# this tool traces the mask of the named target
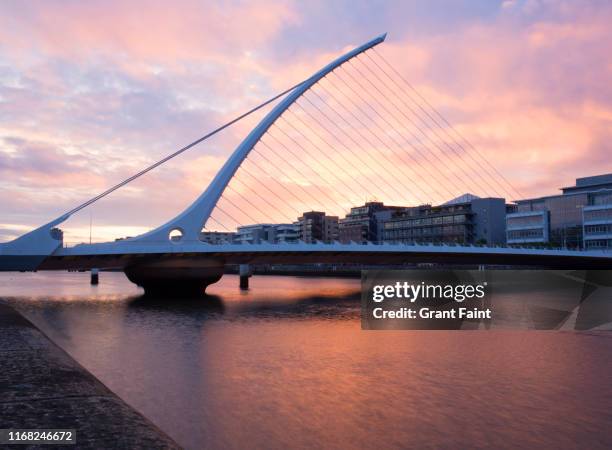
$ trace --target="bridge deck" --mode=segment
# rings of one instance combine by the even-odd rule
[[[583,251],[442,245],[372,244],[304,244],[272,244],[268,243],[254,244],[214,245],[199,243],[162,243],[155,245],[125,241],[101,244],[81,245],[75,247],[59,249],[41,263],[40,270],[107,268],[121,268],[140,262],[158,259],[183,259],[187,262],[199,259],[216,259],[227,264],[338,263],[383,264],[422,263],[474,264],[493,264],[580,269],[612,269],[612,253],[601,251]]]

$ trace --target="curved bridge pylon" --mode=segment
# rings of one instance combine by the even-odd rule
[[[131,239],[135,241],[153,241],[157,242],[168,240],[171,232],[177,229],[182,235],[181,240],[188,241],[197,241],[202,230],[229,182],[252,149],[279,117],[297,100],[309,89],[328,74],[343,64],[360,54],[384,41],[387,34],[383,34],[343,55],[321,69],[298,86],[271,110],[249,134],[236,149],[217,174],[208,187],[186,210],[165,224],[151,231]]]
[[[128,239],[126,241],[145,245],[148,243],[157,244],[169,241],[171,233],[176,230],[180,233],[180,242],[185,243],[199,242],[199,234],[206,224],[218,201],[237,170],[253,148],[275,122],[290,106],[319,81],[339,67],[357,56],[383,42],[386,37],[385,33],[357,47],[334,60],[297,86],[284,97],[259,123],[238,146],[203,193],[186,209],[176,217],[162,225],[144,234]],[[72,213],[67,213],[54,220],[12,241],[0,244],[0,270],[35,270],[46,257],[54,253],[62,244],[54,228],[69,218]]]

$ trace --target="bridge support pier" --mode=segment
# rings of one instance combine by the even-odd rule
[[[250,266],[247,264],[240,264],[239,266],[240,288],[242,290],[248,290],[249,286],[249,279],[252,274],[251,271]]]
[[[210,258],[173,258],[169,257],[156,260],[145,261],[126,267],[124,271],[129,280],[143,288],[146,296],[163,297],[196,297],[203,296],[208,286],[220,280],[224,272],[224,261]]]

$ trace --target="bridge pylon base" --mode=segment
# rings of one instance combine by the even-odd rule
[[[147,296],[170,298],[175,297],[193,297],[204,296],[206,288],[210,285],[220,280],[224,272],[224,262],[218,259],[190,258],[164,258],[156,260],[145,261],[126,267],[124,271],[128,279],[144,289]]]

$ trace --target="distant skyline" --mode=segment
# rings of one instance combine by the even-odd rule
[[[178,2],[169,8],[167,2],[51,1],[43,2],[8,2],[0,5],[0,241],[5,241],[51,219],[305,77],[341,53],[386,31],[389,39],[377,49],[408,79],[527,197],[553,194],[579,177],[612,172],[612,31],[612,4],[600,1],[523,0],[512,1],[282,2]],[[73,240],[88,240],[90,216],[94,224],[94,240],[132,235],[164,222],[195,199],[230,153],[262,115],[239,124],[79,215],[64,226]]]

